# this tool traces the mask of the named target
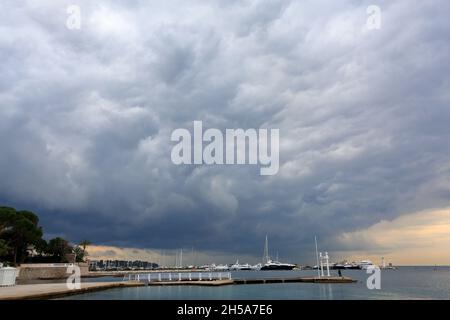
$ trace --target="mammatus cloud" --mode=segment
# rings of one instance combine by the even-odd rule
[[[311,256],[312,239],[315,233],[330,252],[342,250],[334,240],[339,235],[370,227],[376,223],[427,209],[448,207],[450,198],[449,163],[450,137],[449,81],[448,2],[377,1],[383,13],[381,30],[366,30],[368,1],[166,1],[157,3],[114,1],[102,2],[78,1],[82,19],[80,31],[66,28],[68,1],[6,1],[0,5],[0,203],[37,210],[48,233],[63,233],[73,241],[88,238],[101,245],[164,249],[194,247],[199,250],[260,256],[265,234],[269,235],[271,247],[285,257]],[[170,135],[175,128],[190,128],[194,120],[201,120],[207,128],[280,128],[280,169],[276,176],[262,178],[252,166],[175,166],[170,159],[171,148]]]

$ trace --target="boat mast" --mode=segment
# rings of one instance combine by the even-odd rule
[[[269,255],[268,251],[269,253],[268,244],[268,238],[266,234],[265,245],[264,251],[263,264],[264,264],[268,263],[269,259]]]
[[[317,243],[317,239],[315,235],[315,248],[316,254],[317,268],[318,276],[320,277],[319,263],[318,248]]]

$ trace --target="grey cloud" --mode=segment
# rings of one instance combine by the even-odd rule
[[[450,5],[444,1],[414,4],[398,1],[381,1],[383,22],[381,31],[364,31],[368,1],[248,1],[240,2],[169,1],[157,3],[115,1],[94,3],[80,0],[83,22],[81,31],[65,29],[66,2],[43,1],[36,5],[29,1],[19,6],[13,1],[3,1],[0,22],[0,140],[2,148],[0,159],[0,199],[1,203],[38,210],[49,233],[63,233],[75,240],[87,237],[100,244],[169,249],[185,246],[204,250],[259,255],[265,234],[269,234],[273,245],[286,257],[309,256],[314,233],[333,250],[334,238],[342,233],[367,227],[381,220],[433,207],[447,206],[450,192],[449,173],[449,45],[447,38],[450,27],[445,14]],[[203,120],[205,127],[230,128],[281,128],[281,169],[276,177],[260,177],[255,167],[177,167],[170,162],[170,133],[174,128],[191,127],[194,120]]]

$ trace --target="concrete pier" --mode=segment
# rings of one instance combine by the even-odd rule
[[[66,283],[51,283],[39,284],[19,285],[11,287],[0,288],[0,300],[13,300],[36,299],[51,299],[65,296],[97,291],[115,288],[145,286],[145,284],[140,282],[131,281],[129,282],[111,282],[81,283],[81,288],[72,290],[68,289]]]
[[[157,281],[148,282],[143,279],[143,281],[129,281],[107,282],[95,282],[81,283],[81,288],[73,290],[68,289],[66,283],[51,283],[37,284],[19,285],[12,287],[0,288],[0,300],[38,299],[52,299],[60,297],[116,288],[147,286],[213,286],[236,285],[264,284],[283,283],[321,283],[338,284],[353,283],[357,281],[347,277],[307,277],[285,278],[251,279],[227,279],[203,280]]]
[[[209,281],[211,280],[201,281],[195,280],[191,281],[187,280],[188,281],[173,281],[151,282],[147,284],[150,286],[170,286],[168,285],[175,286],[180,285],[201,286],[216,286],[231,285],[236,284],[234,280],[225,279],[227,280],[215,280]]]
[[[308,277],[302,278],[301,282],[318,283],[354,283],[358,281],[348,277],[340,277],[326,276],[324,277]]]
[[[342,284],[347,283],[353,283],[357,282],[357,281],[347,277],[335,277],[332,276],[328,277],[309,277],[287,278],[279,278],[257,279],[240,279],[234,280],[234,284],[260,284],[281,283],[333,283],[337,284],[342,283]]]

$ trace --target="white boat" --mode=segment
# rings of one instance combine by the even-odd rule
[[[261,270],[291,270],[295,268],[296,266],[296,265],[288,263],[282,263],[278,261],[269,260],[268,262],[264,264],[261,268]]]
[[[260,264],[259,262],[258,264],[251,266],[251,270],[257,271],[261,270],[262,266],[261,262]]]
[[[241,269],[239,270],[252,270],[252,266],[250,264],[246,263],[246,264],[241,265]]]
[[[216,271],[229,271],[230,269],[231,268],[227,265],[219,265],[215,266],[215,264],[213,270]]]
[[[217,265],[213,263],[214,264],[206,265],[202,266],[201,268],[207,271],[228,271],[229,269],[230,268],[226,265]]]
[[[369,267],[376,266],[369,260],[361,260],[359,264],[359,268],[363,270],[367,270]]]
[[[288,263],[282,263],[278,261],[271,260],[269,256],[268,239],[267,234],[266,236],[264,252],[264,256],[263,259],[264,263],[261,267],[260,270],[290,270],[295,269],[296,265]]]
[[[198,267],[198,269],[207,270],[211,270],[211,265],[202,265]]]
[[[359,265],[357,263],[353,262],[351,263],[345,263],[344,265],[344,269],[359,269]]]
[[[230,271],[231,270],[239,271],[252,270],[252,266],[247,263],[248,264],[239,264],[239,261],[238,261],[230,267]]]

